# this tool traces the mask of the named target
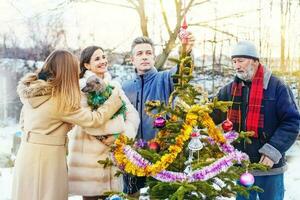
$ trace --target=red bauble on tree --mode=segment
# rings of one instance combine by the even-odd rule
[[[149,149],[157,152],[158,150],[159,152],[160,146],[157,142],[153,141],[151,142],[149,142],[148,145]]]
[[[226,119],[226,120],[222,122],[222,128],[224,131],[225,132],[231,131],[233,128],[233,123],[228,119]]]
[[[189,34],[187,30],[188,25],[187,27],[186,17],[184,16],[183,24],[182,25],[180,29],[179,36],[182,41],[182,44],[187,44],[188,42],[188,36]]]

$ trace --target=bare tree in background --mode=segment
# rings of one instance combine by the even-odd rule
[[[140,26],[143,36],[149,37],[148,28],[148,19],[146,15],[145,8],[145,1],[143,0],[127,0],[127,1],[138,14],[140,19]]]
[[[30,20],[27,24],[28,24],[29,36],[31,40],[33,49],[33,56],[37,60],[44,60],[53,50],[59,46],[64,46],[62,47],[67,48],[66,35],[65,28],[64,30],[63,20],[62,20],[60,15],[58,15],[54,17],[49,17],[47,18],[45,23],[41,23],[39,18],[34,18]]]
[[[163,0],[160,0],[160,5],[161,11],[160,13],[162,17],[169,37],[163,46],[162,53],[157,57],[155,65],[159,70],[162,68],[168,57],[173,48],[174,48],[178,33],[180,29],[183,18],[188,12],[192,7],[198,6],[210,1],[211,0],[174,0],[172,1],[175,6],[176,10],[176,22],[174,27],[171,27],[169,18],[166,13],[166,11],[163,4]],[[148,25],[148,21],[146,9],[145,4],[147,0],[124,0],[128,4],[122,3],[115,3],[107,1],[99,0],[91,0],[95,2],[115,6],[123,7],[125,8],[132,9],[138,13],[140,24],[140,28],[143,35],[149,37]],[[73,0],[69,2],[82,2],[82,0]]]
[[[175,0],[173,1],[175,5],[176,11],[176,22],[175,26],[171,29],[170,23],[170,19],[167,17],[165,9],[163,5],[163,0],[160,0],[161,13],[169,38],[166,42],[161,53],[156,60],[155,66],[159,69],[161,69],[166,61],[170,53],[175,46],[176,39],[181,26],[182,21],[184,17],[191,8],[192,7],[196,5],[194,0],[186,1],[186,5],[184,5],[184,1],[182,0]],[[208,1],[201,1],[203,3]],[[196,3],[199,4],[200,2]]]
[[[7,44],[8,40],[7,42],[9,35],[8,37],[8,33],[4,33],[0,35],[0,41],[1,39],[0,44],[0,56],[3,57],[4,57],[5,54],[7,50]]]
[[[175,6],[176,10],[176,23],[174,27],[171,27],[170,22],[170,20],[167,15],[164,7],[163,0],[160,0],[161,15],[163,19],[168,35],[168,39],[163,46],[163,49],[161,54],[157,57],[155,65],[158,69],[162,69],[162,68],[168,57],[170,53],[175,46],[178,33],[180,29],[182,21],[184,17],[192,7],[194,7],[210,1],[208,0],[185,0],[174,0],[173,2]],[[143,35],[148,37],[148,20],[146,16],[145,9],[145,4],[144,0],[127,0],[134,8],[138,13],[139,15],[140,20],[140,24]]]
[[[14,30],[12,29],[10,29],[7,33],[3,33],[1,36],[2,43],[1,48],[1,57],[17,57],[18,55],[18,49],[20,48],[19,45],[19,41]]]
[[[284,71],[286,71],[285,66],[286,68],[285,64],[284,59],[285,61],[285,36],[286,20],[286,16],[284,8],[284,0],[281,0],[280,5],[281,20],[280,27],[280,42],[280,68]]]

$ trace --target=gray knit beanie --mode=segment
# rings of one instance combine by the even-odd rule
[[[246,41],[239,41],[234,47],[232,51],[231,57],[232,59],[238,57],[249,58],[257,60],[259,60],[259,57],[255,46],[252,42]]]

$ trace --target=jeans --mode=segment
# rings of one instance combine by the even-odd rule
[[[146,179],[146,177],[141,177],[135,176],[128,174],[124,174],[123,177],[124,187],[123,192],[127,194],[133,194],[137,192],[142,188],[145,187]]]
[[[263,193],[252,191],[250,192],[249,199],[239,195],[238,194],[236,200],[283,200],[284,198],[284,178],[283,174],[278,174],[280,175],[262,176],[255,176],[255,181],[254,185],[255,185],[263,189],[264,191]]]

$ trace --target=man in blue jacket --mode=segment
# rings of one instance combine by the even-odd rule
[[[258,195],[260,200],[283,200],[284,196],[284,179],[283,175],[286,168],[285,157],[285,153],[292,145],[295,141],[299,132],[300,116],[291,91],[283,81],[272,75],[271,71],[264,66],[259,61],[259,57],[255,47],[251,42],[245,41],[241,41],[233,48],[232,55],[232,61],[236,71],[236,75],[233,81],[221,89],[218,94],[218,99],[224,101],[233,101],[232,107],[225,113],[215,111],[212,115],[217,124],[228,118],[233,124],[234,131],[253,131],[254,134],[251,139],[252,143],[250,144],[243,141],[234,145],[235,147],[248,154],[251,161],[264,164],[271,168],[267,171],[253,171],[255,178],[255,184],[263,189],[263,193],[250,192],[250,200],[256,200]],[[238,196],[238,200],[246,199],[244,197]]]
[[[158,72],[154,65],[155,60],[154,47],[152,40],[146,37],[138,37],[133,42],[131,48],[132,60],[136,73],[136,77],[132,80],[127,81],[123,85],[123,90],[131,102],[135,107],[139,113],[141,122],[140,123],[137,136],[138,139],[142,139],[148,141],[154,138],[157,130],[153,126],[154,119],[149,116],[145,113],[145,102],[153,100],[158,100],[167,104],[170,95],[173,90],[173,81],[172,76],[177,72],[177,66],[169,70]],[[128,175],[124,175],[124,192],[130,194],[136,193],[141,188],[145,186],[145,177],[136,177]],[[188,36],[187,52],[190,52],[194,43],[194,38],[191,33]]]

